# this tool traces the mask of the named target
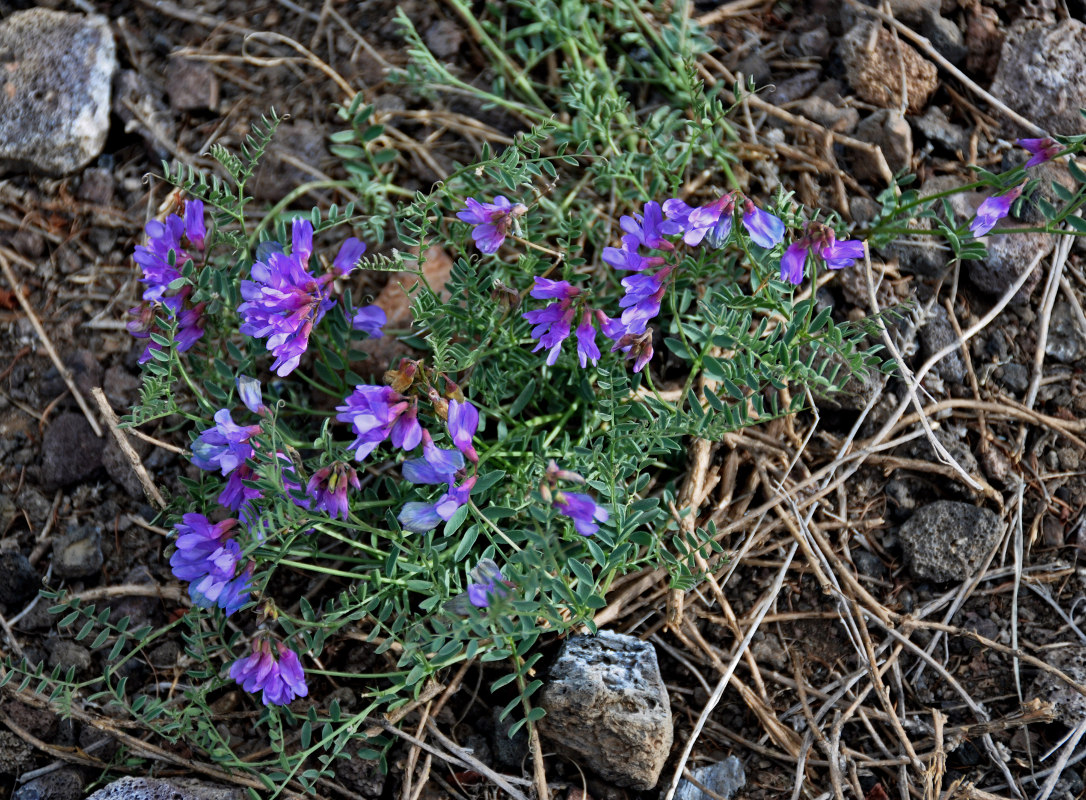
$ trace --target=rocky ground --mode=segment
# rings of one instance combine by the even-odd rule
[[[551,731],[544,761],[553,795],[574,798],[658,797],[682,771],[716,793],[685,783],[679,797],[1082,797],[1082,732],[1086,727],[1086,636],[1079,627],[1086,576],[1077,561],[1086,544],[1085,248],[1049,234],[990,236],[986,259],[948,267],[948,252],[917,237],[878,250],[873,299],[861,271],[843,272],[819,287],[819,298],[842,320],[905,303],[894,341],[920,382],[912,406],[908,381],[872,378],[808,413],[717,442],[693,442],[684,496],[700,525],[715,521],[729,558],[709,565],[714,577],[690,593],[669,591],[663,572],[631,576],[615,588],[597,623],[637,639],[600,652],[553,654]],[[148,175],[166,158],[208,169],[211,143],[237,147],[252,120],[272,106],[292,114],[253,190],[270,204],[304,181],[342,173],[327,147],[342,89],[283,39],[244,39],[268,30],[303,46],[374,104],[403,152],[402,186],[425,187],[474,153],[471,136],[426,117],[451,108],[510,134],[516,122],[455,100],[436,110],[408,87],[387,82],[386,69],[405,63],[392,3],[102,2],[0,2],[0,349],[0,654],[92,676],[104,659],[49,614],[38,588],[63,589],[150,624],[162,624],[181,608],[152,502],[112,435],[93,388],[121,415],[137,397],[139,349],[124,330],[124,313],[139,297],[131,250],[170,192]],[[802,204],[836,211],[863,229],[893,173],[909,169],[927,194],[969,181],[968,165],[1004,170],[1026,158],[1011,142],[1020,135],[1086,132],[1086,5],[1080,0],[890,0],[873,9],[854,2],[700,2],[691,10],[716,43],[698,66],[707,85],[749,76],[775,88],[748,99],[737,111],[741,178],[760,190],[791,187]],[[65,716],[11,684],[0,692],[0,798],[73,800],[124,774],[102,797],[240,797],[242,789],[200,755],[106,722],[90,707]],[[523,743],[503,737],[487,700],[464,691],[442,703],[436,727],[479,761],[466,772],[403,742],[386,777],[361,759],[341,763],[327,797],[467,796],[497,791],[487,769],[515,778],[512,791],[528,793],[532,769]],[[435,54],[469,76],[483,70],[482,52],[451,3],[408,0],[402,6]],[[591,695],[602,716],[583,742],[584,715],[563,718],[563,680],[587,687],[602,670],[633,699],[628,715],[610,715],[609,695]],[[154,485],[173,493],[186,466],[174,448],[131,440]],[[130,684],[167,685],[181,674],[178,643],[168,643],[147,654]],[[970,217],[982,197],[961,194],[949,212]],[[1075,185],[1064,166],[1046,165],[1046,184]],[[334,190],[318,189],[305,202],[344,202]],[[145,430],[158,442],[178,443],[172,430]],[[1039,212],[1028,207],[1013,224],[1036,225]],[[215,778],[221,789],[179,781]],[[243,738],[243,718],[223,727]],[[935,454],[926,427],[950,457]]]

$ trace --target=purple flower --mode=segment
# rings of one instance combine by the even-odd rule
[[[853,266],[856,260],[865,256],[863,242],[859,240],[837,241],[833,229],[816,222],[810,222],[807,227],[805,235],[788,247],[781,260],[780,269],[780,279],[798,286],[804,278],[807,258],[811,255],[823,260],[829,269],[835,270]]]
[[[660,256],[644,256],[639,253],[637,236],[627,235],[622,237],[622,248],[606,247],[602,253],[602,260],[616,269],[630,271],[639,271],[661,265],[666,261]]]
[[[262,691],[263,705],[287,705],[296,697],[305,697],[308,693],[304,673],[296,653],[281,643],[275,642],[276,654],[272,653],[271,644],[266,637],[254,642],[253,653],[234,662],[229,671],[230,676],[248,692]]]
[[[252,562],[232,580],[227,583],[222,589],[217,602],[227,616],[238,610],[249,601],[252,588],[251,580],[253,572],[253,565]]]
[[[259,415],[264,415],[268,413],[268,409],[263,403],[261,393],[261,385],[259,380],[248,376],[240,375],[236,381],[239,394],[245,406],[251,411]]]
[[[184,352],[191,348],[204,334],[203,323],[203,313],[206,303],[200,303],[191,307],[184,307],[191,293],[190,287],[184,287],[173,299],[180,299],[182,306],[180,312],[176,314],[177,324],[174,339],[178,352]],[[136,338],[149,338],[151,327],[155,324],[154,311],[151,305],[145,304],[129,309],[130,314],[136,318],[129,321],[126,326],[129,332]],[[151,339],[138,360],[141,365],[152,358],[152,353],[161,350],[162,346]],[[175,312],[168,306],[163,306],[172,316]]]
[[[628,277],[621,281],[627,292],[620,301],[620,307],[624,308],[621,319],[627,333],[640,334],[646,331],[648,323],[659,314],[662,299],[666,289],[668,278],[675,267],[669,266],[652,275],[643,273]]]
[[[586,367],[589,360],[595,365],[601,354],[595,340],[597,331],[593,323],[594,316],[592,311],[585,309],[582,316],[582,321],[576,330],[578,360],[582,368]]]
[[[473,463],[478,463],[478,455],[472,443],[473,438],[478,428],[479,418],[478,409],[468,401],[460,402],[454,399],[449,401],[449,406],[447,418],[447,426],[449,434],[455,446]]]
[[[596,314],[602,331],[606,337],[612,340],[613,344],[611,352],[622,352],[627,359],[634,359],[633,372],[640,372],[651,359],[654,353],[652,342],[652,332],[647,329],[639,333],[629,331],[621,319],[613,319],[606,316],[600,310]]]
[[[672,250],[674,245],[663,237],[667,235],[674,235],[682,232],[681,227],[673,221],[665,221],[660,204],[653,201],[648,201],[643,206],[644,215],[625,215],[620,218],[620,228],[637,243],[651,249]]]
[[[743,223],[753,241],[761,247],[769,249],[780,243],[783,239],[785,228],[784,222],[777,217],[755,206],[750,200],[746,200]]]
[[[980,237],[985,235],[996,226],[998,222],[1009,214],[1011,205],[1021,194],[1024,186],[1020,185],[1002,195],[990,196],[981,203],[977,210],[975,219],[970,223],[970,229],[974,237]]]
[[[423,457],[405,460],[401,467],[404,478],[413,484],[425,484],[454,483],[455,474],[464,467],[464,458],[460,451],[436,447],[428,431],[422,430]]]
[[[691,207],[679,199],[670,199],[665,202],[663,207],[670,220],[683,232],[683,241],[688,245],[697,247],[708,234],[717,247],[721,246],[730,233],[733,225],[733,216],[735,204],[733,195],[729,192],[714,202],[695,208]]]
[[[591,536],[599,530],[599,522],[606,522],[609,518],[609,513],[604,507],[598,504],[587,494],[560,491],[555,494],[553,503],[560,513],[569,517],[573,520],[576,531],[583,536]]]
[[[243,334],[267,339],[266,346],[277,357],[272,367],[282,378],[298,367],[301,356],[306,350],[311,332],[334,302],[330,295],[330,285],[333,280],[349,272],[355,260],[354,256],[364,250],[364,245],[356,239],[350,239],[342,246],[332,271],[315,278],[308,270],[308,263],[312,254],[312,224],[306,219],[294,219],[292,227],[292,251],[289,256],[267,247],[267,262],[255,261],[251,269],[251,280],[241,281],[241,294],[244,301],[237,309],[243,320],[240,330]]]
[[[343,242],[333,262],[332,271],[336,278],[344,277],[351,272],[366,250],[366,245],[357,238],[352,237]]]
[[[527,207],[519,203],[514,205],[505,196],[497,196],[493,203],[485,203],[469,197],[465,200],[466,208],[457,213],[457,218],[474,226],[471,235],[478,249],[485,254],[494,254],[501,246],[512,224],[513,220],[527,212]]]
[[[1025,163],[1025,169],[1048,161],[1055,157],[1060,151],[1060,145],[1051,138],[1046,137],[1044,138],[1030,138],[1020,139],[1016,142],[1026,150],[1031,153],[1031,158]]]
[[[247,464],[242,463],[228,475],[226,485],[218,498],[218,503],[224,507],[236,513],[240,513],[243,522],[247,522],[253,510],[253,501],[263,498],[262,492],[258,489],[244,485],[246,481],[252,481],[254,477],[253,469]]]
[[[491,600],[500,600],[508,597],[510,593],[508,587],[513,586],[511,582],[505,580],[500,569],[492,559],[482,559],[470,573],[473,583],[469,584],[466,594],[470,604],[478,608],[485,608],[489,607]]]
[[[174,214],[168,215],[164,221],[150,220],[144,228],[148,238],[147,244],[135,247],[134,259],[144,272],[140,281],[147,285],[142,298],[148,302],[160,302],[176,314],[181,308],[184,298],[179,289],[171,288],[171,284],[182,278],[181,268],[188,260],[195,260],[185,248],[186,243],[199,252],[204,249],[206,231],[203,219],[203,204],[200,200],[185,201],[184,219]]]
[[[380,338],[384,335],[382,328],[387,322],[386,312],[377,305],[368,305],[357,309],[352,320],[352,327],[367,334],[371,338]]]
[[[222,475],[226,475],[253,456],[253,446],[250,442],[251,437],[260,432],[260,425],[240,426],[234,423],[228,409],[221,409],[214,414],[215,426],[202,432],[192,446],[192,463],[201,469],[208,470],[221,469]]]
[[[183,515],[182,522],[175,525],[177,535],[176,550],[170,560],[172,571],[177,578],[190,582],[189,593],[194,603],[202,607],[211,607],[217,603],[229,614],[248,600],[248,580],[243,572],[240,583],[235,576],[241,548],[228,534],[238,522],[233,518],[213,524],[202,514],[191,513]]]
[[[307,485],[307,492],[313,499],[313,507],[317,510],[324,510],[333,518],[341,517],[346,521],[349,513],[347,494],[348,485],[360,490],[360,482],[354,469],[339,461],[331,466],[317,470],[311,477]]]
[[[448,521],[459,508],[468,502],[470,493],[476,482],[476,477],[472,476],[464,481],[460,486],[450,486],[449,490],[432,503],[427,503],[414,501],[405,503],[398,517],[403,529],[416,533],[430,532],[441,520]]]
[[[414,449],[421,441],[423,431],[417,420],[417,401],[406,397],[388,387],[365,385],[357,385],[351,395],[345,398],[345,405],[337,407],[337,419],[352,424],[357,438],[350,446],[355,452],[355,459],[362,462],[385,438],[390,438],[394,446],[409,451]]]
[[[530,336],[538,341],[533,353],[545,348],[549,350],[546,365],[553,365],[557,360],[562,342],[570,335],[572,322],[575,312],[573,301],[581,291],[565,281],[554,281],[544,278],[536,277],[530,295],[538,299],[552,299],[556,300],[541,309],[525,312],[522,317],[534,326]]]

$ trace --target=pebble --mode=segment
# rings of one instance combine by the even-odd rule
[[[1029,698],[1038,698],[1053,704],[1057,718],[1069,726],[1078,726],[1086,717],[1086,697],[1052,674],[1042,671],[1037,674],[1027,694]],[[1070,646],[1062,648],[1049,650],[1039,656],[1048,664],[1066,673],[1075,681],[1081,684],[1086,680],[1086,646]]]
[[[115,191],[115,181],[111,170],[96,167],[85,169],[82,174],[82,178],[76,194],[79,199],[102,209],[106,209],[112,205]]]
[[[66,671],[74,667],[77,675],[85,673],[92,666],[92,659],[91,652],[84,646],[68,639],[49,639],[46,646],[49,654],[49,667],[54,668],[59,667],[62,671]]]
[[[1045,350],[1046,354],[1063,363],[1071,364],[1086,356],[1086,331],[1070,303],[1061,299],[1055,304],[1051,316]]]
[[[450,58],[458,52],[463,41],[463,31],[454,21],[442,19],[436,21],[429,26],[425,33],[425,41],[427,46],[434,55],[439,58]]]
[[[0,553],[0,604],[11,610],[20,607],[35,595],[42,582],[34,568],[23,554],[17,550],[3,549]]]
[[[928,141],[938,144],[953,152],[967,151],[969,136],[963,128],[950,122],[942,109],[937,106],[932,106],[921,116],[914,118],[913,123],[919,131]]]
[[[89,796],[86,800],[243,800],[247,795],[242,789],[190,779],[165,779],[125,777],[111,783]]]
[[[490,748],[498,764],[508,769],[520,768],[524,763],[529,751],[528,731],[523,725],[511,739],[509,733],[515,721],[513,714],[506,716],[504,720],[500,718],[500,709],[494,708],[491,715]]]
[[[166,71],[166,89],[171,107],[176,110],[185,112],[214,110],[218,108],[220,90],[219,81],[210,64],[206,62],[180,57],[172,57]]]
[[[1050,253],[1055,245],[1056,238],[1053,234],[1037,233],[1009,233],[986,236],[987,254],[986,259],[966,261],[968,275],[976,287],[986,294],[997,297],[1003,295],[1030,265],[1040,252],[1042,259]],[[1044,266],[1039,263],[1013,299],[1015,303],[1026,303],[1045,272]]]
[[[33,751],[30,746],[15,734],[7,730],[0,730],[0,775],[17,776],[30,767],[33,763]]]
[[[668,695],[661,676],[655,650],[652,645],[631,636],[601,630],[596,636],[575,636],[564,642],[541,693],[540,704],[547,712],[539,724],[540,731],[558,751],[566,754],[603,779],[621,787],[647,791],[656,785],[673,742],[673,729]]]
[[[125,490],[130,497],[137,499],[144,499],[145,493],[142,484],[137,476],[135,469],[113,436],[109,436],[102,451],[102,461],[107,473],[114,482]],[[141,458],[146,457],[152,445],[134,437],[129,437],[129,442]]]
[[[84,779],[81,773],[73,767],[63,767],[33,779],[20,786],[11,796],[11,800],[80,800],[83,796]]]
[[[841,40],[838,50],[845,65],[848,82],[862,99],[884,108],[898,108],[901,104],[900,89],[903,60],[908,102],[908,111],[919,114],[938,85],[938,76],[936,67],[905,42],[897,40],[884,28],[877,26],[872,47],[868,46],[876,27],[875,23],[861,22],[854,25]]]
[[[80,348],[68,354],[63,358],[63,362],[70,372],[76,386],[86,399],[90,399],[92,389],[102,385],[103,370],[95,355],[86,349]],[[51,400],[67,390],[67,386],[56,367],[51,367],[43,376],[39,392],[43,400]]]
[[[891,172],[896,173],[910,168],[913,151],[912,129],[899,110],[881,109],[874,112],[859,123],[855,132],[855,138],[875,145],[881,149]],[[855,176],[866,181],[879,182],[883,180],[874,157],[861,150],[855,150],[853,164]]]
[[[925,359],[958,340],[945,309],[937,305],[932,308],[930,319],[919,329],[919,336],[923,349]],[[941,359],[934,368],[946,382],[962,383],[966,376],[966,365],[960,348],[956,348]]]
[[[1015,23],[1003,47],[1001,57],[990,92],[1018,113],[1046,129],[1066,135],[1086,133],[1086,119],[1078,111],[1086,105],[1086,23],[1069,18],[1052,27]]]
[[[692,771],[693,777],[714,794],[710,795],[686,779],[681,780],[675,794],[676,800],[728,800],[745,786],[746,777],[743,765],[737,756],[732,755],[719,762],[708,766],[695,768]]]
[[[58,577],[67,578],[89,577],[98,573],[105,561],[101,548],[101,534],[98,528],[90,526],[71,528],[54,542],[52,560],[54,570]]]
[[[67,412],[59,415],[49,424],[44,433],[41,454],[41,479],[45,487],[50,489],[68,486],[79,482],[93,474],[101,465],[104,442],[96,436],[85,417],[81,413]]]
[[[807,95],[817,87],[821,79],[821,71],[816,69],[811,69],[797,74],[775,85],[775,90],[767,95],[767,99],[778,106],[793,102]]]
[[[954,22],[938,14],[926,14],[920,28],[921,34],[930,41],[935,50],[953,64],[960,65],[967,57],[969,53],[963,33]]]
[[[5,68],[0,83],[5,111],[0,116],[0,169],[28,169],[55,175],[69,174],[85,166],[102,151],[109,130],[111,80],[117,65],[114,43],[106,17],[60,12],[38,7],[13,13],[0,24],[0,50]]]
[[[963,581],[971,578],[1003,533],[1000,517],[991,510],[956,501],[938,501],[920,508],[900,527],[899,534],[906,562],[915,576],[939,582],[956,580]]]
[[[856,127],[859,122],[859,112],[854,108],[846,106],[841,106],[819,96],[810,96],[799,101],[794,108],[793,112],[801,115],[833,131],[841,133],[851,133]]]

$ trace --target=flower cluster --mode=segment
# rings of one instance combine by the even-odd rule
[[[307,350],[310,333],[336,301],[331,296],[331,285],[333,281],[350,273],[365,251],[366,245],[352,236],[343,243],[330,270],[317,277],[309,272],[308,265],[313,252],[313,226],[307,219],[294,219],[292,226],[291,254],[285,254],[281,246],[272,243],[261,251],[251,268],[250,279],[241,281],[241,294],[244,301],[237,309],[242,318],[241,333],[267,340],[266,347],[277,357],[271,367],[281,377],[288,375],[298,366],[301,356]]]
[[[308,693],[303,671],[296,653],[278,641],[274,643],[275,651],[272,650],[272,643],[267,637],[259,637],[253,641],[253,652],[248,656],[237,660],[230,666],[229,675],[249,693],[261,692],[264,705],[287,705],[297,697],[305,697]]]
[[[864,256],[864,246],[862,241],[858,240],[837,241],[834,229],[817,222],[810,222],[807,226],[805,235],[788,247],[781,260],[780,268],[781,280],[798,285],[804,280],[806,264],[810,258],[815,258],[822,262],[832,271],[853,266],[856,260]]]
[[[238,543],[228,535],[237,523],[237,519],[226,519],[213,524],[201,513],[189,513],[182,516],[182,522],[175,525],[177,535],[176,548],[170,560],[172,571],[177,578],[191,582],[188,590],[195,605],[207,608],[217,605],[229,615],[248,602],[251,587],[252,565],[239,570],[241,552]]]
[[[191,304],[192,287],[184,281],[181,269],[187,262],[196,260],[190,251],[202,253],[205,248],[206,233],[203,204],[200,200],[185,201],[183,218],[170,213],[164,221],[152,220],[145,226],[148,244],[135,247],[134,259],[143,272],[140,281],[145,287],[142,297],[144,303],[128,311],[132,318],[125,326],[135,338],[148,339],[154,326],[155,309],[159,307],[176,320],[177,324],[174,341],[179,352],[187,351],[204,335],[203,315],[205,303]],[[151,339],[140,357],[139,363],[144,363],[151,358],[154,351],[161,350],[161,345]]]
[[[527,207],[521,203],[513,204],[506,197],[498,195],[492,203],[485,203],[469,197],[465,202],[466,207],[456,214],[459,219],[473,226],[472,237],[481,253],[488,254],[495,254],[503,243],[514,221],[528,211]]]

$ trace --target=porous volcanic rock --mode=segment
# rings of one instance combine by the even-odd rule
[[[943,500],[921,507],[902,526],[899,531],[906,562],[915,576],[940,582],[955,580],[963,581],[972,577],[1003,532],[1000,518],[992,511],[963,502]]]

